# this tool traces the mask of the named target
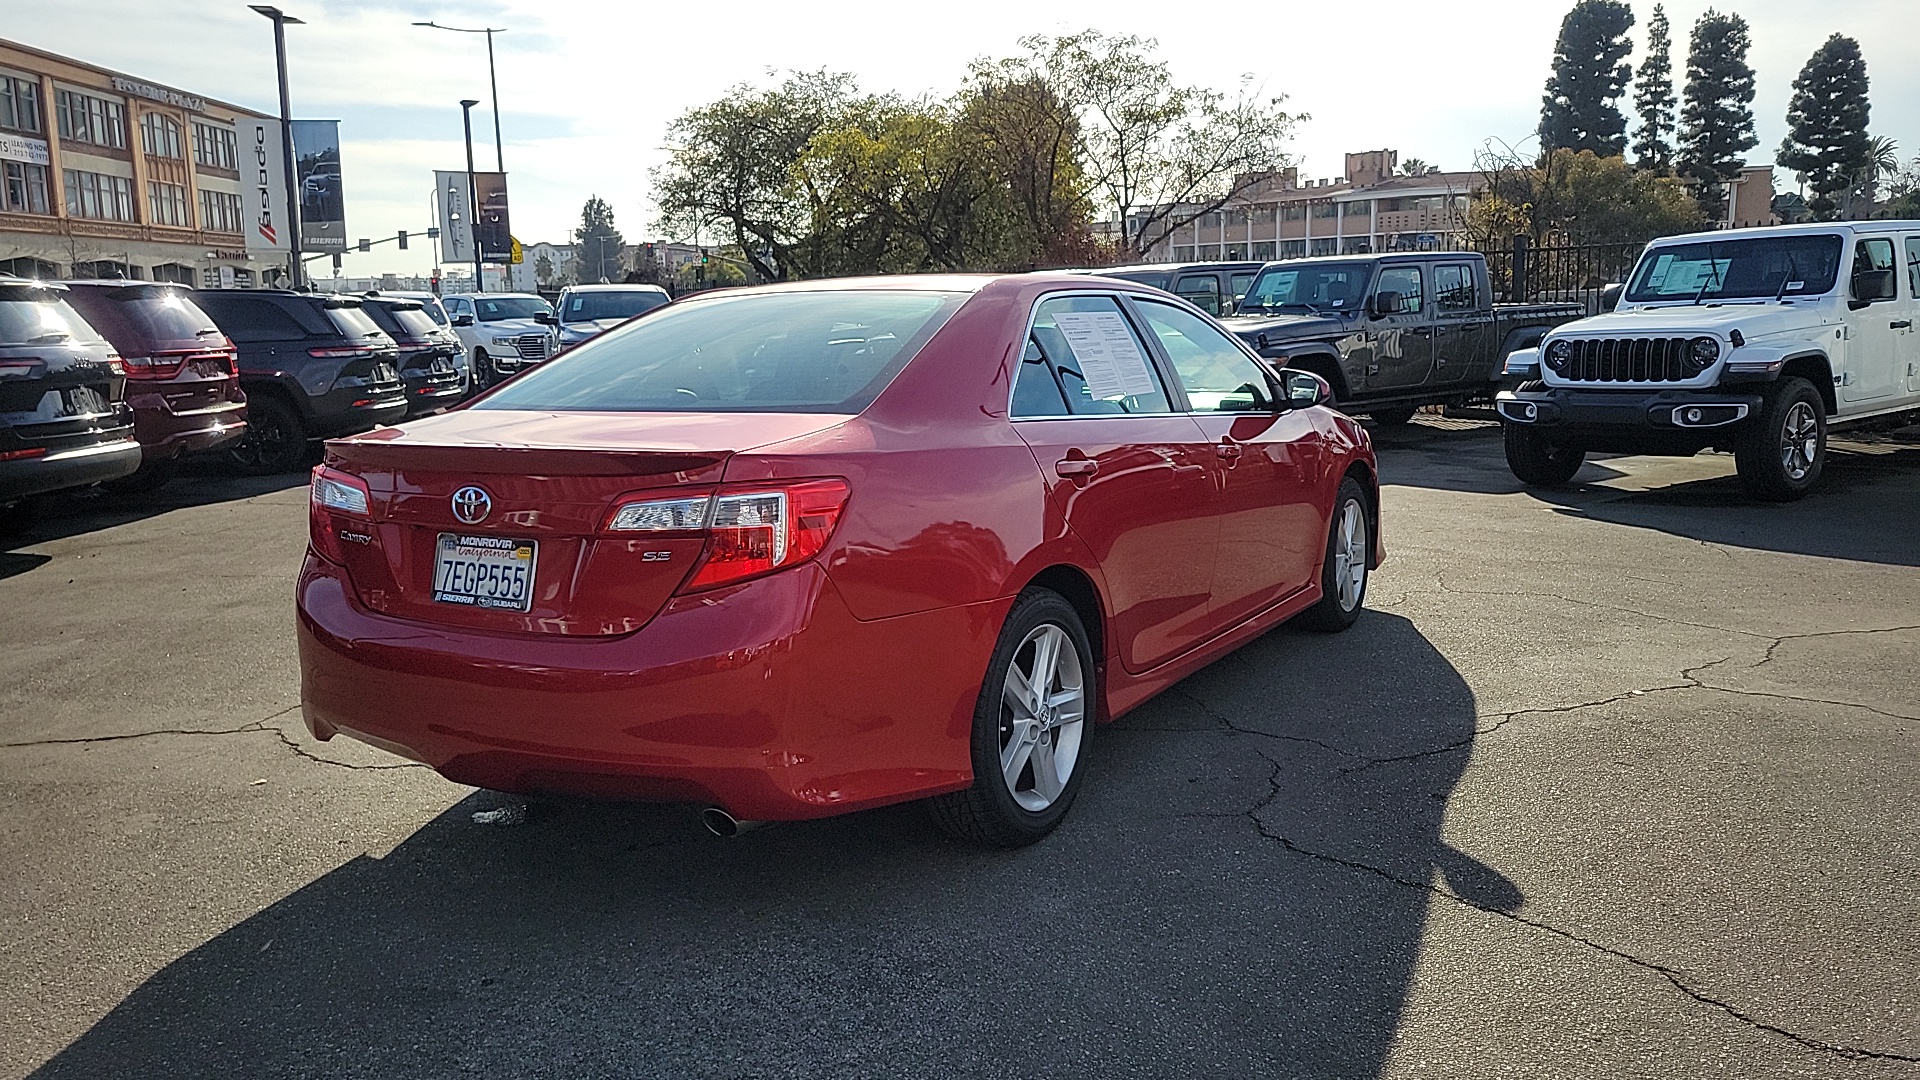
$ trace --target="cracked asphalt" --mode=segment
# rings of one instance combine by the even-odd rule
[[[307,528],[302,480],[192,477],[145,499],[73,499],[0,556],[0,1075],[47,1077],[659,1076],[1512,1077],[1917,1077],[1920,1064],[1920,436],[1844,442],[1821,493],[1789,507],[1747,503],[1725,457],[1597,460],[1563,493],[1525,493],[1507,475],[1490,425],[1429,417],[1380,437],[1389,562],[1374,579],[1367,615],[1344,636],[1275,630],[1092,737],[1089,784],[1058,834],[1019,853],[980,852],[944,839],[910,806],[711,840],[688,809],[538,802],[525,826],[474,825],[499,800],[347,740],[314,743],[298,721],[290,591]]]

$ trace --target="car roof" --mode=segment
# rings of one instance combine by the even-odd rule
[[[193,287],[178,282],[164,281],[152,281],[137,279],[63,279],[60,283],[65,286],[79,286],[93,288],[159,287],[171,287],[189,289]]]
[[[1854,221],[1812,222],[1790,225],[1765,226],[1681,234],[1657,238],[1652,244],[1752,238],[1788,235],[1835,235],[1843,233],[1869,233],[1900,232],[1920,230],[1920,219],[1886,219]]]
[[[585,292],[650,292],[666,295],[666,290],[658,285],[643,283],[596,283],[588,284],[569,285],[563,288],[562,293]]]

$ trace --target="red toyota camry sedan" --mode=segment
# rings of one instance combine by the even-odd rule
[[[331,442],[311,485],[311,547],[297,589],[304,717],[318,739],[344,734],[427,764],[455,781],[494,789],[701,803],[721,829],[927,798],[941,824],[966,838],[1009,847],[1042,838],[1070,808],[1095,728],[1284,619],[1340,630],[1357,618],[1380,549],[1374,455],[1364,430],[1326,406],[1328,387],[1311,373],[1268,369],[1199,309],[1147,287],[1073,274],[838,280],[732,291],[675,303],[579,347],[448,414]]]

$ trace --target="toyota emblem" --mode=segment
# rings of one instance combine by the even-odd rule
[[[491,512],[491,499],[487,492],[478,486],[469,485],[458,490],[451,496],[451,507],[455,516],[461,523],[472,525],[482,522]]]

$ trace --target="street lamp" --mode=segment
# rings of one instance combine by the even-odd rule
[[[505,32],[505,28],[460,28],[442,25],[432,21],[416,21],[411,25],[467,33],[482,33],[486,35],[489,66],[489,75],[496,140],[496,170],[505,173],[502,140],[501,139],[500,120],[492,38],[492,33]]]
[[[480,102],[473,99],[463,99],[459,103],[463,110],[469,203],[469,221],[470,236],[473,247],[474,285],[476,293],[484,293],[478,210],[478,196],[475,177],[471,132],[470,109]]]
[[[302,20],[286,14],[276,7],[269,5],[249,5],[252,10],[273,21],[275,41],[279,96],[284,178],[287,200],[286,223],[290,248],[289,257],[290,285],[298,289],[304,281],[295,179],[294,151],[291,136],[290,97],[287,70],[284,28],[287,24],[304,25]]]

